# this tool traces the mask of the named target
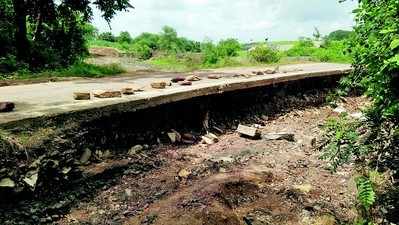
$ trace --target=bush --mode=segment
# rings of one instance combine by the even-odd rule
[[[350,37],[353,33],[352,31],[338,30],[330,33],[326,38],[326,40],[331,41],[340,41],[349,39]]]
[[[259,45],[257,46],[249,52],[250,58],[256,62],[261,63],[274,63],[279,61],[280,59],[280,57],[278,51],[266,45]]]
[[[201,47],[203,55],[204,55],[203,64],[215,64],[218,62],[219,58],[218,51],[217,52],[217,47],[211,42],[204,42]]]
[[[303,39],[301,40],[300,40],[296,43],[295,43],[293,47],[286,52],[288,57],[289,56],[293,57],[300,56],[310,56],[316,51],[316,47],[314,45],[313,41],[310,39]]]
[[[240,43],[235,39],[228,39],[220,41],[217,47],[218,55],[223,58],[226,57],[230,57],[237,56],[239,51],[243,48],[242,47]]]
[[[132,52],[134,56],[140,59],[145,60],[150,59],[152,56],[152,49],[144,43],[138,42],[139,43],[135,43],[132,47]]]
[[[116,41],[116,37],[110,32],[103,32],[105,33],[101,33],[98,37],[100,39],[105,41],[114,42]]]
[[[132,39],[129,32],[125,31],[123,32],[121,32],[118,37],[118,39],[117,37],[118,42],[123,43],[131,43],[132,41]]]

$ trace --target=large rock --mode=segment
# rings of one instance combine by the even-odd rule
[[[16,105],[12,102],[0,102],[0,112],[10,112],[14,110],[15,106]]]

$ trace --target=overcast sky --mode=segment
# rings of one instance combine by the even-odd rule
[[[129,31],[134,37],[143,32],[160,32],[162,26],[167,25],[174,27],[179,35],[200,41],[208,38],[215,40],[234,37],[244,42],[263,40],[266,36],[271,40],[292,40],[302,36],[311,36],[315,27],[318,27],[323,35],[338,29],[350,29],[353,25],[353,16],[351,12],[356,6],[356,1],[351,1],[340,3],[336,0],[135,0],[130,3],[136,7],[128,12],[119,13],[112,21],[111,25],[113,33],[117,34],[121,31]],[[94,10],[93,24],[99,28],[101,32],[110,31],[107,23],[102,19],[99,10]]]

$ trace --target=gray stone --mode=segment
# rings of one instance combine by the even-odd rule
[[[131,156],[133,156],[140,152],[144,149],[142,145],[136,145],[134,146],[129,150],[128,154]]]

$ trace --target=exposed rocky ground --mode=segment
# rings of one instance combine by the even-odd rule
[[[334,174],[327,170],[327,163],[318,159],[320,154],[314,147],[320,136],[320,127],[328,117],[336,115],[330,106],[325,106],[293,111],[275,118],[265,118],[261,133],[279,132],[283,131],[295,134],[295,141],[279,140],[253,140],[242,137],[232,131],[219,136],[219,142],[211,145],[201,144],[185,146],[172,146],[168,145],[157,148],[157,160],[162,162],[160,166],[150,172],[138,174],[129,170],[111,185],[106,185],[92,197],[84,199],[60,220],[57,224],[227,224],[336,224],[350,220],[355,216],[354,205],[354,185],[351,179],[352,169],[347,167]],[[359,111],[359,103],[365,103],[363,98],[348,98],[346,108],[353,112]],[[95,166],[100,168],[106,163]]]
[[[326,96],[336,83],[336,79],[312,79],[265,88],[260,88],[214,96],[207,96],[132,113],[114,112],[100,118],[90,119],[96,112],[91,112],[84,117],[77,115],[53,120],[19,124],[14,127],[5,127],[7,150],[0,162],[5,166],[0,172],[1,177],[11,178],[14,183],[5,182],[10,188],[1,188],[0,224],[334,224],[351,220],[355,216],[354,203],[354,187],[351,167],[345,167],[334,175],[327,170],[327,163],[320,160],[317,146],[320,142],[321,126],[329,116],[338,116],[325,102]],[[264,135],[262,139],[254,140],[239,136],[235,131],[240,124],[258,127]],[[346,99],[344,107],[350,112],[358,112],[366,99],[357,97]],[[294,135],[295,140],[268,140],[267,133],[287,132]],[[217,143],[212,135],[206,140],[209,144],[202,143],[201,137],[207,130],[219,137]]]

